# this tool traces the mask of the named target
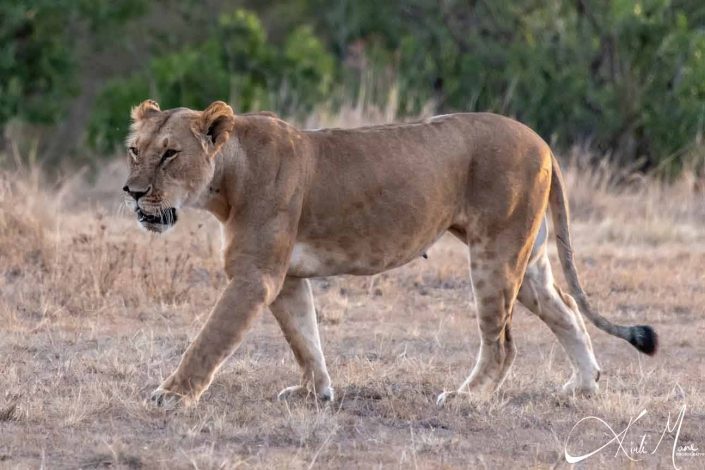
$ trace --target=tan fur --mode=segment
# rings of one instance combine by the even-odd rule
[[[227,104],[217,101],[201,113],[184,108],[160,112],[157,103],[147,102],[137,107],[127,147],[134,147],[126,190],[147,192],[131,205],[140,214],[158,217],[141,223],[150,230],[163,231],[173,224],[169,209],[190,206],[209,209],[223,225],[225,238],[224,262],[229,283],[198,336],[185,352],[177,369],[151,396],[158,405],[196,401],[207,388],[220,365],[236,349],[252,320],[268,307],[275,316],[303,371],[302,385],[286,388],[279,396],[313,392],[323,399],[334,398],[322,351],[308,278],[344,274],[375,274],[401,265],[421,255],[447,230],[468,244],[482,344],[477,364],[458,392],[495,390],[505,378],[516,352],[509,326],[517,295],[559,335],[577,372],[571,388],[593,390],[597,367],[579,311],[554,286],[545,252],[545,230],[534,244],[547,209],[554,162],[550,149],[538,135],[517,121],[491,114],[456,114],[432,118],[423,122],[352,129],[300,130],[269,114],[235,115]],[[181,150],[175,157],[162,164],[167,149]],[[533,268],[523,278],[531,256]],[[454,391],[438,398],[442,403]]]

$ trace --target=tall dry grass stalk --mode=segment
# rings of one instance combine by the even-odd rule
[[[222,276],[219,272],[214,237],[202,229],[207,220],[186,222],[178,238],[192,248],[186,250],[176,241],[151,235],[140,230],[124,211],[116,209],[119,192],[106,199],[103,189],[90,186],[85,178],[70,179],[58,185],[51,185],[43,178],[40,169],[36,167],[0,172],[0,292],[0,318],[13,318],[6,325],[20,325],[28,323],[19,319],[47,320],[65,317],[77,318],[88,313],[104,312],[115,315],[147,305],[164,307],[193,302],[189,292],[204,285],[216,290]]]
[[[624,244],[647,245],[676,242],[696,243],[705,239],[705,196],[702,182],[693,171],[683,171],[677,180],[670,181],[654,176],[617,168],[608,157],[599,158],[584,148],[575,147],[562,158],[569,193],[572,219],[590,226],[590,241],[597,243],[608,242],[618,242]]]

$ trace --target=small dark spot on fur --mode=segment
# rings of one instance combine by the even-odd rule
[[[496,299],[493,297],[485,297],[481,299],[481,304],[485,306],[489,306],[494,304],[496,303]]]

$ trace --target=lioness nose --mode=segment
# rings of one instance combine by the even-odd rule
[[[123,186],[123,191],[127,192],[129,194],[137,201],[142,197],[149,193],[151,191],[152,187],[150,184],[145,190],[135,188],[131,188],[127,185]]]

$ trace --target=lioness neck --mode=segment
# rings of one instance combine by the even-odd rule
[[[208,186],[203,192],[199,200],[198,208],[204,209],[212,213],[222,224],[226,221],[230,215],[231,205],[229,199],[229,190],[234,184],[232,170],[232,163],[236,156],[236,142],[233,143],[227,142],[214,158],[215,162],[214,176]]]

